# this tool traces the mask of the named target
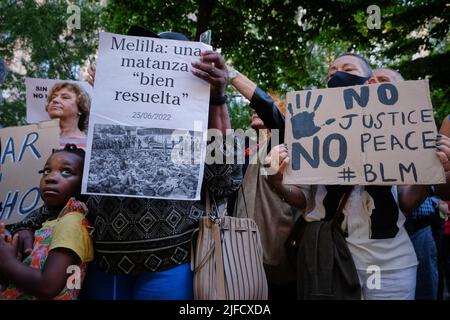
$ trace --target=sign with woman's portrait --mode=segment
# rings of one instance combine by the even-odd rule
[[[92,87],[85,81],[64,80],[54,79],[50,79],[30,78],[25,78],[26,92],[26,119],[28,123],[37,123],[41,121],[50,120],[46,107],[48,103],[48,96],[52,90],[53,86],[58,83],[67,82],[78,85],[81,88],[92,98]]]

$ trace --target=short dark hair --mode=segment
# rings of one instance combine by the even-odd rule
[[[346,56],[352,56],[357,58],[362,61],[362,66],[365,73],[364,76],[368,77],[372,77],[374,75],[373,72],[372,68],[370,65],[370,64],[367,59],[360,55],[355,53],[344,53],[336,58],[335,60],[341,57]]]
[[[82,148],[78,148],[75,144],[67,144],[61,149],[53,149],[52,154],[63,152],[67,152],[75,155],[78,156],[81,161],[81,172],[83,172],[84,161],[85,157],[85,152]],[[75,196],[76,199],[85,203],[86,202],[88,198],[86,195],[82,195],[81,193],[81,189],[80,188]]]
[[[85,153],[85,152],[82,148],[78,148],[75,144],[67,144],[61,149],[53,149],[52,155],[53,154],[61,152],[66,152],[74,154],[81,158],[84,163]]]

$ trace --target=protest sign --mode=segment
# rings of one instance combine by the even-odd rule
[[[62,80],[54,79],[50,79],[30,78],[25,78],[26,94],[26,118],[28,123],[36,123],[50,119],[46,110],[47,100],[48,95],[51,91],[53,86],[58,83],[67,82],[75,84],[86,91],[92,99],[92,87],[85,81]]]
[[[191,62],[200,60],[201,51],[212,49],[207,44],[195,42],[128,36],[109,33],[101,33],[93,101],[89,121],[87,152],[82,187],[83,193],[109,195],[171,199],[199,199],[204,167],[209,101],[209,84],[193,75]]]
[[[10,224],[21,220],[32,211],[42,205],[40,197],[39,186],[41,175],[37,172],[43,168],[53,149],[59,147],[59,120],[43,121],[38,124],[0,129],[1,148],[0,159],[0,200],[1,204],[0,213],[0,221],[6,224]]]
[[[418,80],[338,88],[291,92],[287,94],[288,109],[286,116],[286,125],[285,140],[289,148],[290,164],[283,181],[287,184],[332,184],[369,185],[436,184],[445,182],[444,170],[436,155],[435,148],[436,129],[427,80]]]

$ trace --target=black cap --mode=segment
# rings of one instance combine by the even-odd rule
[[[176,32],[170,32],[168,31],[157,34],[151,31],[144,27],[136,25],[134,25],[129,28],[127,35],[145,37],[159,38],[164,39],[168,39],[184,41],[189,41],[189,40],[184,34]]]

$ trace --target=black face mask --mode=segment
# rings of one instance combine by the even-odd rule
[[[362,77],[345,72],[337,71],[329,80],[327,84],[328,88],[344,87],[346,86],[361,85],[365,83],[369,78],[367,77]]]

